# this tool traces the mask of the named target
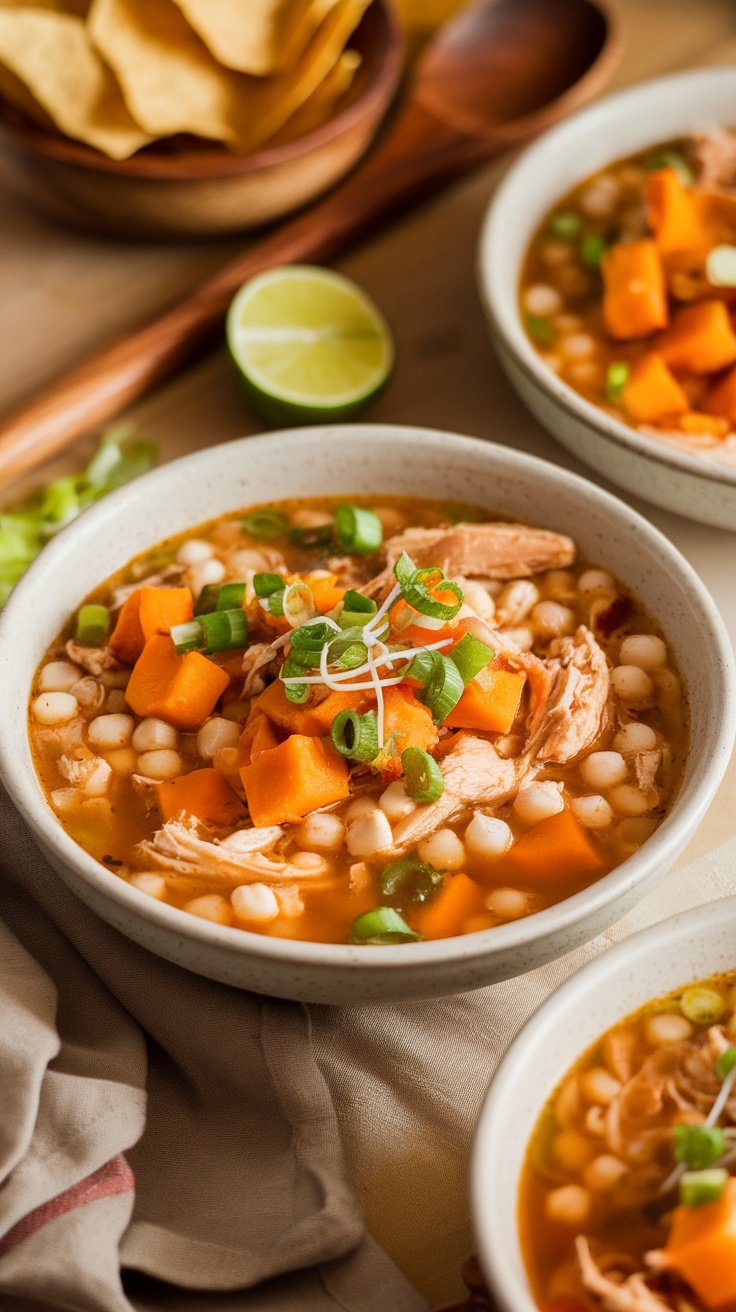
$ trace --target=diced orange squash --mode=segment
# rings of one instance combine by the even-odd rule
[[[279,745],[279,739],[272,723],[268,716],[258,711],[253,711],[238,741],[238,757],[240,765],[246,765],[263,752]]]
[[[559,879],[596,872],[603,867],[604,861],[573,814],[566,809],[541,821],[515,842],[503,859],[504,869],[524,880]]]
[[[690,410],[688,398],[678,382],[661,357],[653,351],[642,357],[632,365],[629,377],[623,389],[621,399],[626,412],[635,422],[648,423],[676,416]]]
[[[708,435],[720,438],[726,436],[730,427],[729,422],[722,416],[700,412],[694,412],[682,415],[677,423],[684,433],[694,436]]]
[[[358,709],[369,704],[372,698],[371,692],[332,692],[320,702],[313,704],[294,704],[287,699],[283,684],[277,679],[261,693],[253,706],[267,715],[274,724],[290,733],[319,736],[329,733],[333,720],[339,712],[345,709]]]
[[[653,170],[648,176],[646,188],[647,218],[654,232],[657,246],[664,257],[687,253],[697,254],[706,252],[709,244],[708,234],[696,193],[684,185],[677,171],[671,168]]]
[[[133,669],[125,694],[127,703],[136,715],[157,717],[185,731],[197,730],[213,710],[218,700],[229,684],[229,676],[212,662],[198,652],[190,652],[185,655],[178,654],[170,637],[157,634],[149,638]]]
[[[167,633],[173,625],[183,623],[191,619],[193,614],[193,600],[191,591],[187,588],[142,586],[131,593],[121,608],[117,622],[109,641],[109,646],[115,656],[124,664],[134,664],[144,648],[146,641],[156,633]]]
[[[218,769],[211,767],[206,767],[157,784],[157,794],[160,812],[164,822],[174,818],[182,812],[195,818],[205,824],[222,827],[235,824],[244,814],[243,803]]]
[[[483,897],[488,893],[464,873],[446,874],[443,885],[433,899],[424,906],[414,917],[414,926],[426,939],[437,939],[462,934],[467,919],[481,909]]]
[[[333,574],[318,576],[307,574],[306,579],[312,593],[317,613],[324,614],[330,611],[340,603],[343,599],[346,589],[337,583],[337,577]]]
[[[601,267],[604,285],[603,307],[605,324],[610,335],[618,340],[625,340],[648,336],[668,323],[668,314],[664,273],[661,257],[656,245],[650,238],[627,244],[615,244],[602,256]]]
[[[736,366],[724,376],[707,395],[705,399],[705,406],[708,411],[724,417],[732,425],[736,424]]]
[[[513,725],[520,704],[525,682],[525,674],[499,669],[487,668],[468,683],[457,705],[444,721],[447,726],[493,732],[508,733]]]
[[[704,300],[682,308],[677,313],[670,326],[659,340],[657,349],[670,369],[702,374],[718,370],[736,360],[736,336],[731,325],[726,305],[721,300]]]
[[[384,774],[398,777],[401,773],[401,753],[409,747],[415,747],[430,752],[438,742],[439,734],[430,711],[418,698],[414,690],[405,684],[386,688],[384,692],[384,741],[387,745],[393,742],[396,754],[384,762]]]
[[[252,821],[257,826],[297,821],[313,810],[347,798],[350,794],[347,763],[334,749],[328,739],[304,735],[293,734],[278,746],[262,753],[248,765],[242,767],[240,773]]]
[[[679,1206],[674,1211],[669,1238],[665,1250],[668,1268],[675,1270],[693,1289],[699,1302],[709,1309],[726,1309],[736,1305],[736,1178],[730,1178],[723,1196],[718,1201],[693,1208]]]

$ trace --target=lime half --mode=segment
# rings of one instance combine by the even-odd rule
[[[394,351],[390,329],[375,305],[355,283],[332,271],[314,266],[287,265],[266,271],[247,282],[236,295],[228,312],[226,333],[229,350],[255,406],[268,420],[306,423],[350,418],[364,408],[387,381],[393,367]]]

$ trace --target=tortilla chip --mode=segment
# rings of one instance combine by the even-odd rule
[[[236,113],[247,94],[247,84],[241,75],[221,68],[189,25],[173,0],[94,0],[87,23],[95,47],[113,70],[131,114],[146,131],[156,136],[190,133],[220,141],[229,141],[233,138]]]
[[[303,137],[329,120],[335,113],[339,102],[346,94],[352,84],[356,73],[361,63],[361,57],[357,51],[348,50],[341,55],[337,63],[314,93],[269,141],[268,146],[285,143]]]
[[[0,64],[19,81],[64,134],[93,146],[115,160],[127,158],[151,139],[131,118],[115,80],[91,45],[84,22],[78,17],[29,6],[0,9]]]
[[[297,65],[269,79],[251,80],[251,92],[249,99],[248,126],[240,127],[233,144],[239,153],[249,153],[269,141],[317,90],[338,61],[348,41],[357,27],[370,0],[339,0],[319,27]]]
[[[213,56],[225,67],[257,76],[271,75],[295,61],[306,46],[316,28],[338,0],[175,0],[191,26],[201,38]]]

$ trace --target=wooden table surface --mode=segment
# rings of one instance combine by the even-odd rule
[[[505,160],[482,171],[354,253],[339,266],[371,293],[394,327],[399,360],[392,384],[369,415],[372,420],[438,427],[508,444],[573,468],[576,464],[525,411],[493,358],[475,286],[475,250],[480,221]],[[0,198],[0,405],[11,407],[40,385],[189,287],[243,246],[242,241],[166,246],[121,244],[89,238],[59,227],[7,195]],[[627,47],[612,86],[621,86],[685,67],[736,62],[736,6],[728,0],[619,0]],[[129,417],[160,442],[164,459],[259,429],[232,374],[223,349],[136,407]],[[640,503],[637,507],[673,539],[708,584],[736,640],[736,537],[693,523]],[[736,771],[733,764],[719,795],[685,856],[708,852],[736,832],[736,816],[732,802]],[[93,444],[85,440],[43,474],[81,466]]]

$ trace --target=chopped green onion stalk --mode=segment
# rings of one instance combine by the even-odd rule
[[[630,376],[630,368],[628,364],[624,362],[614,362],[609,365],[607,370],[605,388],[608,398],[612,400],[618,400],[621,396]]]
[[[457,667],[452,660],[439,654],[439,659],[421,697],[430,710],[436,723],[441,724],[456,706],[464,690],[463,680]]]
[[[343,626],[350,624],[364,624],[368,622],[369,618],[377,613],[377,605],[375,601],[352,589],[347,589],[343,597],[342,608],[338,622]]]
[[[412,678],[425,687],[438,667],[440,662],[439,652],[419,649],[404,672],[404,679]]]
[[[664,149],[653,154],[646,160],[645,167],[649,172],[670,167],[675,170],[684,186],[691,186],[695,180],[693,170],[684,155],[680,152],[674,150]]]
[[[203,614],[191,621],[171,627],[171,634],[176,650],[180,654],[194,650],[207,654],[244,648],[248,639],[248,620],[242,608],[224,611],[215,611]]]
[[[458,669],[465,685],[472,681],[489,663],[495,655],[495,651],[470,633],[466,633],[450,654],[450,659],[454,662]]]
[[[363,762],[370,762],[376,757],[380,746],[378,737],[377,716],[375,711],[370,711],[362,715],[352,710],[344,710],[337,715],[333,721],[330,732],[332,743],[339,752],[348,759]]]
[[[403,750],[401,761],[405,778],[405,790],[409,798],[420,803],[433,803],[444,793],[444,780],[437,762],[425,750],[414,747]]]
[[[694,1024],[709,1025],[717,1023],[721,1018],[726,1009],[726,999],[717,991],[708,987],[698,986],[693,986],[684,991],[680,1000],[680,1005],[683,1015]]]
[[[526,313],[522,318],[528,333],[538,345],[545,347],[552,347],[556,339],[556,332],[548,318],[537,314]]]
[[[241,522],[243,530],[252,537],[265,540],[273,540],[285,534],[288,528],[288,521],[285,515],[278,511],[271,509],[265,508],[251,512],[245,516]]]
[[[292,648],[297,651],[312,652],[319,653],[324,645],[335,635],[335,628],[323,620],[314,619],[294,629],[290,636]],[[319,664],[319,654],[316,663]]]
[[[327,521],[323,524],[309,527],[295,527],[290,529],[289,536],[290,540],[293,545],[307,549],[314,550],[331,547],[334,541],[334,528],[331,521]]]
[[[201,589],[194,607],[194,613],[195,617],[215,610],[220,589],[218,584],[208,584]]]
[[[443,571],[435,567],[417,569],[406,552],[402,552],[394,567],[394,573],[400,585],[403,599],[421,614],[443,621],[449,621],[455,618],[462,604],[463,596],[462,591],[457,583],[446,579]],[[452,595],[456,600],[452,603],[439,600],[434,594],[438,592]]]
[[[693,1172],[687,1172],[682,1175],[680,1182],[680,1201],[683,1206],[690,1208],[695,1208],[717,1202],[724,1194],[729,1177],[728,1172],[721,1167],[708,1170]]]
[[[101,604],[89,603],[81,607],[77,615],[76,630],[76,641],[86,645],[102,645],[106,640],[110,631],[111,617],[108,608]]]
[[[593,271],[599,270],[602,257],[608,248],[609,243],[601,234],[589,233],[584,236],[580,245],[580,252],[582,263],[588,270]]]
[[[285,579],[280,575],[272,573],[256,573],[253,578],[253,585],[256,595],[264,609],[273,616],[280,617],[283,613],[283,601],[286,584]]]
[[[243,582],[233,582],[221,586],[217,597],[216,610],[229,610],[243,606],[246,594],[246,584]]]
[[[581,226],[581,217],[573,211],[560,211],[552,216],[548,224],[548,230],[550,234],[561,239],[571,241],[576,240],[579,235]]]
[[[383,540],[383,531],[381,521],[375,513],[369,510],[348,504],[338,506],[335,515],[335,531],[337,542],[341,549],[352,554],[370,555],[379,549]]]
[[[349,942],[353,944],[372,945],[387,945],[418,940],[419,935],[413,931],[400,914],[393,907],[380,907],[358,916],[352,923],[349,934]]]
[[[436,894],[442,885],[443,879],[442,873],[430,864],[421,860],[416,856],[408,856],[393,862],[384,869],[380,879],[381,896],[404,903],[408,900],[416,904],[426,903]]]
[[[732,1045],[724,1051],[718,1059],[717,1064],[717,1070],[722,1079],[726,1079],[736,1067],[736,1045]]]
[[[674,1154],[677,1161],[684,1164],[692,1171],[701,1171],[714,1165],[724,1154],[726,1142],[724,1132],[720,1126],[695,1125],[682,1124],[675,1127],[675,1141]]]
[[[281,600],[281,611],[292,627],[297,627],[315,616],[316,610],[313,594],[307,583],[303,581],[296,581],[286,586],[283,592]]]

